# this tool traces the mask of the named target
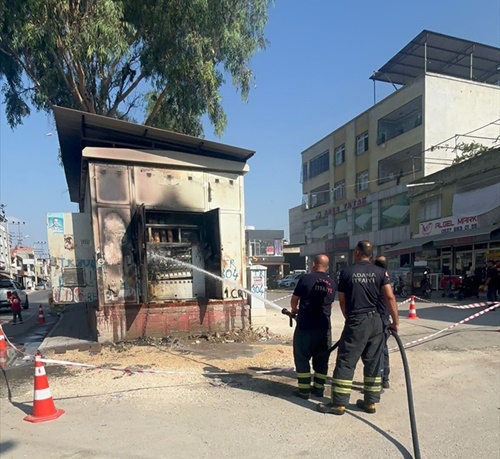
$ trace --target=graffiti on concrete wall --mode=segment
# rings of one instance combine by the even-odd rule
[[[83,259],[75,260],[72,258],[66,258],[62,257],[58,258],[52,257],[51,264],[56,275],[51,278],[57,283],[53,287],[53,299],[56,304],[60,304],[78,302],[97,302],[96,281],[96,265],[94,259]],[[64,274],[66,268],[74,269],[79,267],[82,271],[80,282],[86,285],[72,286],[66,285],[67,281]]]
[[[224,296],[227,300],[228,298],[235,299],[246,299],[248,294],[244,291],[240,289],[235,289],[237,288],[229,289],[227,286],[224,291]]]
[[[52,296],[55,304],[67,304],[79,302],[86,302],[93,303],[97,302],[96,283],[96,270],[95,255],[91,237],[90,215],[81,213],[58,213],[47,215],[47,226],[48,246],[50,258],[50,279],[52,286]]]
[[[251,284],[250,289],[253,294],[260,295],[264,296],[265,292],[266,272],[265,270],[251,270]]]
[[[234,259],[225,259],[223,261],[222,274],[222,278],[232,280],[230,281],[236,282],[239,278],[238,268],[237,267]]]
[[[138,282],[136,265],[134,261],[133,230],[130,226],[130,213],[128,209],[104,208],[100,207],[99,212],[99,230],[101,245],[101,252],[97,254],[97,262],[99,289],[102,294],[102,299],[105,304],[118,303],[132,303],[137,301]]]

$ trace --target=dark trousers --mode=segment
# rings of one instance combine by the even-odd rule
[[[338,350],[337,358],[332,381],[332,404],[344,406],[348,404],[356,365],[360,357],[364,365],[364,400],[368,403],[379,402],[382,385],[380,358],[384,342],[384,337],[382,320],[379,314],[375,312],[369,312],[351,316],[346,319],[341,341]]]
[[[390,322],[389,318],[382,317],[382,320],[384,332],[384,339],[383,348],[381,354],[381,364],[380,362],[382,381],[388,381],[390,372],[389,357],[389,351],[387,342],[390,334],[387,328]]]
[[[491,286],[493,287],[488,286],[487,291],[487,300],[490,301],[496,301],[497,299],[496,290],[496,286]]]
[[[16,323],[18,317],[21,323],[23,322],[23,317],[22,319],[21,311],[13,311],[13,322]]]
[[[296,326],[293,339],[293,349],[294,359],[298,382],[299,392],[303,394],[310,394],[311,390],[311,381],[313,378],[313,385],[316,390],[323,392],[328,369],[330,334],[330,330],[301,330]],[[314,377],[311,373],[311,368],[310,363],[311,359],[314,372]]]

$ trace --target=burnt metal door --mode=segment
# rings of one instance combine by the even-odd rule
[[[143,204],[137,206],[133,219],[134,224],[132,225],[135,229],[135,245],[134,256],[139,278],[140,289],[139,296],[141,304],[147,304],[148,300],[147,277],[147,259],[146,254],[145,231],[145,207]]]
[[[203,217],[203,253],[205,269],[219,277],[221,274],[221,253],[222,249],[221,244],[221,237],[219,213],[220,209],[219,208],[206,212]],[[223,299],[222,291],[223,287],[222,282],[207,275],[206,286],[207,298],[218,299]]]

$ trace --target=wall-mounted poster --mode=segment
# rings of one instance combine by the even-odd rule
[[[47,221],[48,229],[54,234],[64,234],[64,217],[62,213],[51,213],[47,214]]]
[[[380,201],[380,228],[386,228],[410,224],[409,223],[410,219],[410,204],[408,195],[406,193],[398,195]]]
[[[356,234],[368,232],[372,231],[372,206],[373,205],[369,204],[361,207],[355,208],[353,213],[354,217],[354,233]]]

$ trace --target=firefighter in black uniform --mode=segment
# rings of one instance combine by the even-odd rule
[[[387,342],[390,335],[389,327],[390,319],[389,311],[383,297],[381,297],[381,302],[378,306],[378,311],[382,319],[384,330],[384,340],[383,349],[381,353],[381,364],[380,362],[382,381],[382,389],[390,389],[389,376],[390,372],[389,355],[388,345]],[[376,258],[374,264],[377,266],[382,268],[387,271],[388,266],[386,257],[380,256]]]
[[[298,388],[294,389],[294,394],[304,399],[308,399],[311,393],[315,396],[322,397],[328,370],[330,335],[330,327],[331,305],[335,298],[335,288],[333,280],[326,273],[330,262],[326,255],[320,254],[315,257],[312,267],[312,273],[303,275],[298,282],[291,299],[291,313],[297,316],[297,323],[293,340],[293,350],[298,382]],[[315,375],[311,374],[310,359]]]
[[[368,241],[359,241],[354,252],[355,264],[342,271],[339,282],[339,302],[345,321],[332,380],[332,395],[331,402],[327,404],[318,404],[317,409],[321,412],[342,415],[349,400],[355,368],[360,356],[364,365],[364,400],[357,400],[357,406],[369,413],[375,413],[375,403],[379,402],[381,390],[380,357],[383,347],[384,337],[382,320],[377,308],[381,301],[379,295],[383,294],[393,322],[388,326],[397,332],[399,324],[397,306],[388,275],[386,271],[370,262],[373,252],[372,244]]]

